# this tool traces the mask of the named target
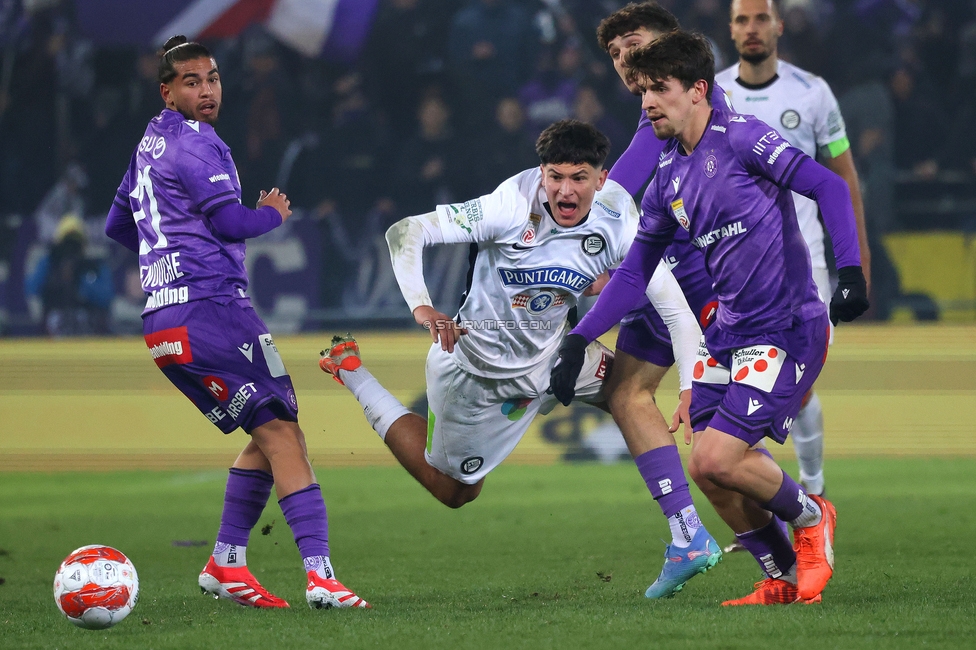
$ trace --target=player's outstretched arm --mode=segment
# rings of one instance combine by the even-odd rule
[[[280,215],[282,223],[293,213],[290,209],[290,201],[284,193],[281,193],[277,187],[273,187],[270,192],[260,191],[259,198],[256,206],[258,210],[265,206],[273,207]]]
[[[389,228],[386,233],[394,273],[402,294],[418,324],[428,329],[434,342],[440,342],[443,350],[453,352],[457,339],[467,331],[458,327],[452,318],[434,309],[423,275],[423,247],[446,242],[436,212],[422,215],[408,217],[399,221]]]
[[[797,164],[795,170],[786,185],[789,189],[817,201],[834,247],[839,280],[838,286],[830,303],[830,318],[835,324],[839,321],[849,322],[864,313],[869,306],[866,281],[862,271],[856,221],[848,187],[842,178],[804,154]]]
[[[679,391],[691,389],[693,370],[697,357],[701,333],[697,318],[691,310],[680,286],[665,262],[661,259],[646,289],[646,296],[659,314],[669,331],[679,376]]]
[[[275,204],[258,204],[258,209],[253,210],[236,202],[228,203],[212,211],[208,216],[211,224],[218,233],[226,239],[242,241],[246,239],[257,237],[266,233],[281,225],[291,212],[288,206],[289,202],[280,193],[276,198]]]
[[[567,407],[575,395],[575,386],[585,358],[585,349],[588,344],[612,328],[635,306],[645,292],[653,274],[671,237],[657,239],[651,233],[639,232],[619,269],[614,273],[595,304],[583,319],[563,341],[558,354],[559,358],[552,370],[550,380],[550,389],[555,397]]]

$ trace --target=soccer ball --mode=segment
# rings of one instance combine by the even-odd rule
[[[88,629],[106,629],[122,621],[136,605],[138,598],[138,576],[132,563],[123,553],[111,547],[99,545],[90,545],[75,549],[61,564],[54,578],[54,598],[59,609],[73,625]]]

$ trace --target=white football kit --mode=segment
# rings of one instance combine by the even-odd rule
[[[429,411],[426,459],[432,466],[466,484],[477,483],[512,452],[537,413],[549,413],[558,402],[547,390],[560,343],[570,328],[567,317],[584,290],[602,273],[619,263],[628,251],[638,227],[639,213],[631,196],[618,184],[608,180],[595,197],[588,217],[574,227],[562,227],[550,216],[540,168],[533,168],[508,179],[492,193],[464,203],[437,206],[436,212],[402,221],[403,230],[389,237],[394,270],[410,310],[431,303],[422,276],[422,246],[444,243],[470,243],[477,246],[468,288],[456,320],[469,332],[460,337],[453,354],[442,351],[439,342],[430,346],[426,369]],[[668,268],[662,261],[648,290],[668,327],[697,328],[697,322]],[[596,341],[587,348],[586,360],[575,390],[578,400],[594,403],[603,402],[602,384],[613,354]],[[693,364],[696,348],[676,352]]]
[[[850,147],[838,102],[824,79],[780,59],[777,65],[777,75],[769,82],[758,87],[743,84],[739,79],[739,62],[715,75],[715,82],[722,87],[740,113],[753,115],[777,130],[790,143],[812,157],[823,159],[837,157]],[[832,295],[825,256],[824,229],[818,217],[818,207],[815,201],[793,193],[800,230],[810,252],[814,278],[824,302],[829,301]]]

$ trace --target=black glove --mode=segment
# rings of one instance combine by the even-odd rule
[[[575,386],[585,360],[585,351],[588,343],[583,335],[575,334],[569,334],[564,339],[559,349],[558,358],[551,372],[550,385],[550,392],[565,406],[569,406],[575,394]]]
[[[838,269],[838,285],[830,303],[830,320],[836,326],[839,321],[850,322],[865,312],[869,306],[866,283],[862,270],[860,266],[851,266]]]

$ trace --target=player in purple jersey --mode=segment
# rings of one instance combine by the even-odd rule
[[[647,278],[679,227],[689,232],[693,244],[702,251],[719,300],[715,322],[706,330],[695,371],[691,415],[696,437],[689,468],[693,478],[767,575],[750,596],[722,603],[728,605],[817,602],[832,573],[835,510],[827,500],[808,494],[767,456],[751,448],[765,437],[784,442],[804,395],[820,372],[827,352],[828,314],[813,282],[809,256],[796,220],[791,190],[817,201],[834,244],[841,280],[830,306],[830,319],[850,321],[864,312],[868,306],[849,191],[843,180],[788,143],[764,122],[712,107],[710,91],[714,83],[714,60],[705,38],[678,30],[628,54],[627,65],[643,92],[643,106],[658,138],[669,139],[653,180],[644,197],[642,224],[631,250],[593,308],[564,341],[551,377],[551,388],[560,401],[571,399],[582,347],[617,323],[640,297]],[[773,520],[770,512],[793,526],[794,547]]]
[[[702,525],[696,511],[672,433],[677,430],[680,420],[684,420],[686,441],[690,443],[691,433],[688,413],[692,368],[679,366],[679,404],[669,428],[655,402],[655,394],[661,380],[675,361],[671,336],[656,310],[644,297],[637,307],[624,317],[617,337],[614,367],[608,378],[608,404],[648,489],[660,506],[670,525],[672,540],[665,550],[665,561],[661,574],[645,593],[648,598],[670,597],[680,590],[688,580],[721,560],[721,550]],[[641,95],[637,85],[628,79],[624,56],[633,48],[649,44],[663,34],[678,29],[678,21],[669,11],[652,2],[628,5],[605,18],[597,29],[598,44],[610,55],[615,69],[630,92]],[[664,255],[702,329],[710,323],[717,306],[701,253],[685,237],[670,246]],[[630,145],[609,173],[633,196],[637,197],[650,179],[659,161],[664,144],[655,136],[643,111],[637,131]]]
[[[222,92],[217,64],[206,48],[179,35],[167,41],[159,58],[158,77],[165,109],[150,122],[121,183],[106,223],[106,234],[139,254],[141,280],[148,297],[143,315],[145,339],[154,361],[173,384],[224,434],[242,428],[252,437],[229,471],[221,522],[214,551],[198,580],[202,591],[248,606],[265,608],[288,607],[288,603],[265,590],[246,567],[246,548],[251,530],[257,523],[273,488],[305,562],[307,603],[313,607],[368,607],[367,603],[336,581],[329,557],[327,512],[307,454],[304,435],[297,421],[298,405],[293,386],[268,329],[254,311],[246,294],[245,239],[260,235],[280,225],[291,214],[289,200],[276,189],[261,194],[255,211],[241,205],[241,190],[230,150],[213,130],[221,107]]]

